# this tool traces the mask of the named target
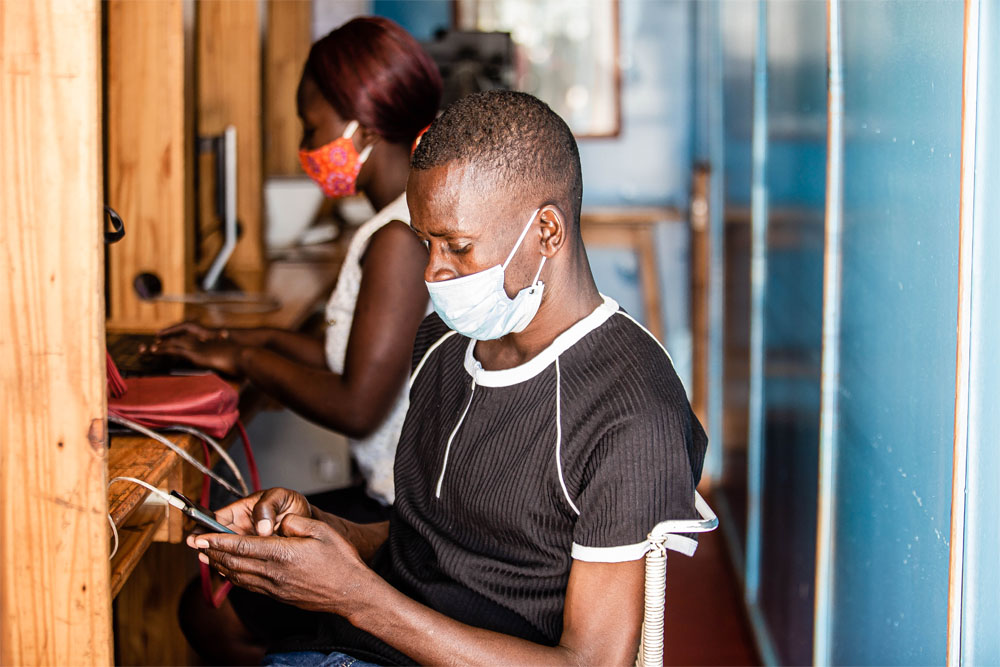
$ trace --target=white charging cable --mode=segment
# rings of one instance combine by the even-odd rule
[[[146,482],[133,477],[125,476],[117,476],[108,481],[108,488],[114,483],[120,481],[126,481],[137,484],[144,487],[170,505],[178,509],[183,511],[185,508],[184,502],[177,498]],[[117,529],[112,516],[108,512],[108,517],[114,539],[114,546],[109,557],[109,560],[113,559],[116,554],[119,547],[119,537]]]
[[[196,428],[185,425],[177,424],[169,427],[169,429],[188,433],[197,437],[208,443],[220,456],[235,476],[242,490],[242,496],[249,495],[250,492],[243,476],[235,462],[221,444],[216,440],[204,432]]]
[[[163,444],[176,453],[182,458],[204,474],[210,477],[236,496],[243,497],[246,493],[242,493],[227,481],[196,460],[182,448],[156,432],[129,419],[113,414],[108,414],[109,421],[129,428],[141,434],[151,438]]]

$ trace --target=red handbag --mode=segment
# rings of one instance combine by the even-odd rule
[[[233,387],[213,373],[196,375],[139,377],[123,379],[109,354],[107,360],[108,393],[108,413],[128,419],[150,428],[161,428],[179,425],[190,426],[218,438],[225,436],[238,419],[238,393]]]

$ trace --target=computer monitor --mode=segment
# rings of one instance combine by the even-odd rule
[[[213,152],[215,156],[216,210],[223,227],[223,243],[201,281],[201,288],[207,292],[217,290],[224,269],[236,246],[239,232],[237,218],[237,131],[235,126],[229,124],[222,134],[200,138],[199,145],[200,152]]]

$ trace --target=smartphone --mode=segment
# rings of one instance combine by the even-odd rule
[[[235,534],[235,531],[231,530],[215,520],[212,513],[198,505],[176,490],[171,490],[170,495],[178,499],[184,504],[184,508],[178,508],[185,514],[204,527],[213,532]]]

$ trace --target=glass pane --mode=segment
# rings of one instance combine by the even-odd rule
[[[768,204],[767,285],[764,314],[764,482],[763,486],[761,604],[780,662],[787,664],[808,664],[812,657],[822,327],[825,179],[826,169],[826,5],[809,0],[768,4],[767,121],[767,180]]]
[[[834,581],[833,656],[834,664],[942,664],[945,660],[955,372],[963,18],[962,2],[883,1],[843,3],[845,118],[843,288],[841,324]]]
[[[722,497],[729,510],[731,528],[738,539],[741,553],[745,551],[746,533],[748,400],[749,364],[750,205],[753,56],[756,43],[756,3],[733,0],[726,0],[720,7],[723,53],[723,112],[725,151],[724,177],[725,271],[725,334],[723,436],[724,453],[721,486]]]

